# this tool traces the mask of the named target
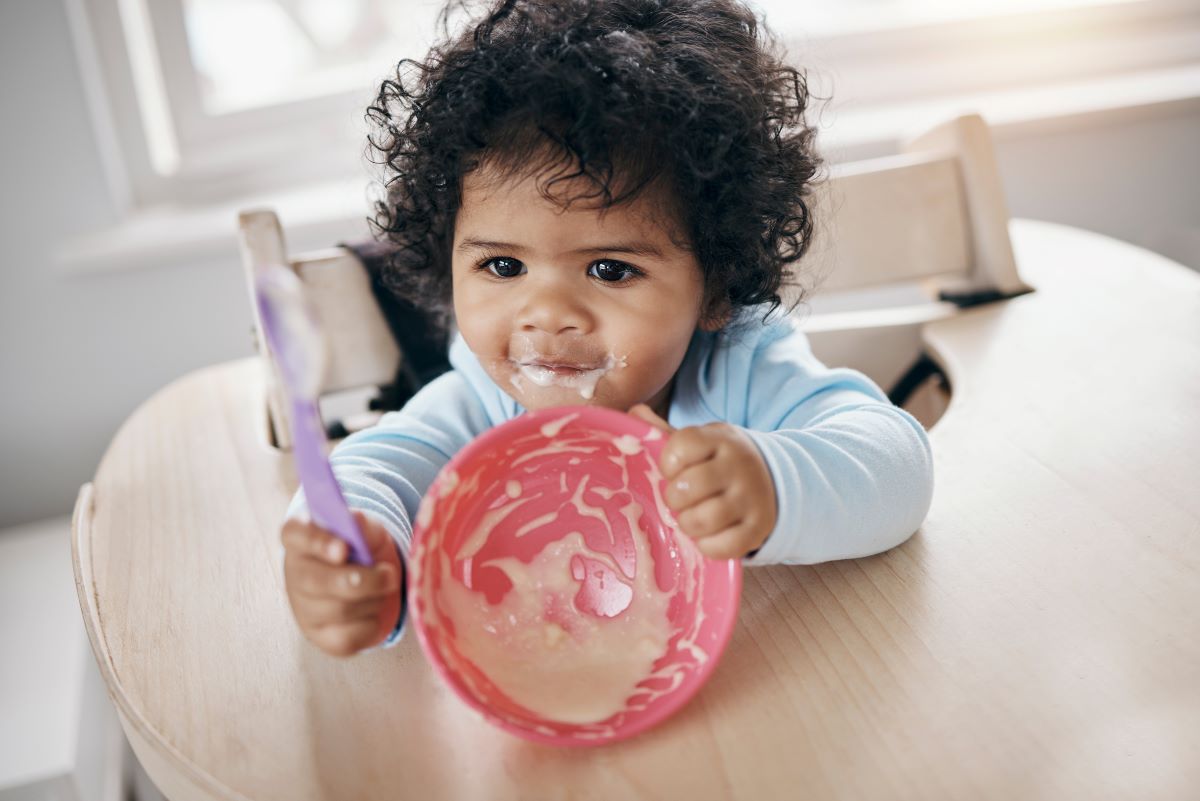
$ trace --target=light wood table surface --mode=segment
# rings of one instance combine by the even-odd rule
[[[281,577],[277,528],[296,481],[289,458],[265,445],[262,391],[253,359],[189,374],[152,397],[122,427],[77,505],[73,541],[79,598],[94,651],[131,743],[150,775],[171,799],[606,799],[1071,799],[1200,798],[1200,276],[1149,252],[1103,237],[1045,223],[1013,222],[1018,265],[1036,293],[928,325],[925,339],[954,381],[952,406],[932,431],[937,488],[928,520],[909,542],[881,556],[816,566],[748,569],[737,630],[720,666],[702,692],[671,720],[632,740],[593,750],[560,750],[517,739],[483,722],[435,678],[411,633],[398,647],[342,661],[305,643],[289,615]]]

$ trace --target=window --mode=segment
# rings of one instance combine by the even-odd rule
[[[93,93],[112,142],[113,174],[124,180],[123,203],[133,209],[162,204],[203,204],[302,184],[363,179],[364,111],[378,84],[401,56],[421,56],[433,39],[440,0],[70,0],[83,50],[91,50],[100,79]],[[814,90],[841,105],[893,103],[931,95],[1000,88],[1194,60],[1200,55],[1197,13],[1193,3],[1159,0],[750,0],[787,48],[792,61],[807,67]]]
[[[73,17],[80,36],[90,42],[102,79],[102,101],[129,181],[127,205],[138,207],[167,202],[202,203],[283,186],[361,176],[365,107],[400,54],[424,52],[432,40],[440,3],[427,0],[76,0]]]

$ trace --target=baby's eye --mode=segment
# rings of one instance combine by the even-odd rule
[[[518,260],[506,257],[489,258],[478,267],[500,278],[510,278],[518,276],[524,271],[524,264]]]
[[[623,262],[612,260],[599,260],[589,265],[589,274],[594,276],[605,282],[614,283],[621,283],[640,276],[641,272],[636,268]]]

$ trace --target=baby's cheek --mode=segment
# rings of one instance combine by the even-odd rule
[[[652,406],[651,401],[662,392],[672,382],[678,367],[670,362],[670,355],[663,356],[656,362],[630,355],[627,360],[629,366],[613,375],[614,385],[621,394],[626,410],[637,403],[645,403]]]

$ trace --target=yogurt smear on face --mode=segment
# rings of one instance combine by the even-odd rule
[[[577,389],[582,399],[589,400],[594,397],[596,386],[600,379],[613,370],[627,367],[627,358],[623,356],[617,357],[610,353],[602,364],[595,368],[587,370],[579,370],[568,367],[553,366],[531,360],[515,362],[518,371],[511,379],[514,386],[520,391],[523,387],[520,379],[524,378],[540,387],[562,386]]]

